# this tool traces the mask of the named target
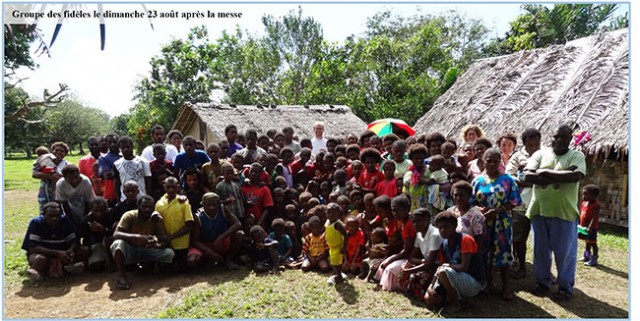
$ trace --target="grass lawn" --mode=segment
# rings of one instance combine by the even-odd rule
[[[34,160],[5,160],[4,237],[5,317],[19,317],[23,306],[29,306],[36,318],[55,317],[62,305],[77,312],[62,315],[68,317],[88,317],[103,318],[111,316],[113,311],[127,310],[126,318],[154,317],[159,318],[420,318],[443,317],[488,318],[628,318],[629,305],[628,276],[628,239],[626,230],[601,227],[599,242],[601,254],[600,267],[594,268],[578,264],[574,299],[565,303],[558,303],[547,297],[535,297],[526,291],[532,284],[530,263],[527,264],[528,278],[512,281],[517,296],[511,303],[501,300],[498,293],[491,293],[464,301],[464,311],[454,315],[444,315],[438,310],[429,310],[419,301],[400,294],[374,290],[375,286],[355,279],[334,287],[326,284],[328,275],[289,269],[278,276],[256,274],[246,269],[230,272],[220,270],[196,273],[185,276],[153,276],[153,280],[145,276],[137,280],[131,293],[114,290],[103,286],[115,278],[115,274],[102,273],[88,276],[84,275],[58,281],[47,281],[41,284],[30,281],[24,271],[27,266],[25,254],[20,248],[28,222],[37,212],[36,195],[39,181],[31,178],[31,166]],[[76,300],[84,299],[95,303],[90,315],[83,306],[75,307]],[[169,296],[165,304],[159,304],[153,299],[163,295]],[[77,157],[67,157],[70,162],[77,163]],[[144,305],[153,311],[139,311]],[[527,259],[531,263],[531,248]],[[579,253],[584,249],[581,243]]]

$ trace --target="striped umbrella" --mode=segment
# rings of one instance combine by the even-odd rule
[[[393,133],[397,135],[408,137],[415,135],[415,130],[405,122],[403,120],[391,118],[386,118],[384,119],[377,120],[368,124],[368,129],[376,133],[380,137],[389,134]]]

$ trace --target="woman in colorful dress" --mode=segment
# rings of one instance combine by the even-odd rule
[[[484,166],[484,171],[473,180],[473,196],[472,203],[480,208],[485,217],[486,227],[487,269],[487,281],[491,286],[492,266],[500,268],[502,283],[502,298],[508,301],[513,299],[513,293],[509,286],[509,268],[514,260],[511,250],[512,242],[512,219],[511,210],[521,202],[517,185],[513,177],[500,171],[501,155],[499,149],[491,148],[484,152],[483,156]]]

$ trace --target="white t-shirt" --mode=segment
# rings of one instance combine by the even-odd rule
[[[174,162],[178,152],[175,146],[174,145],[165,143],[164,146],[165,146],[166,154],[165,159]],[[150,146],[145,147],[141,154],[141,157],[145,159],[149,162],[150,162],[156,159],[155,158],[153,154],[153,145],[148,145]]]
[[[120,201],[124,201],[126,197],[123,192],[124,183],[130,180],[137,181],[139,188],[140,195],[147,195],[146,190],[145,177],[152,177],[148,161],[139,156],[135,156],[132,160],[125,160],[123,157],[114,162],[114,167],[118,172],[120,180]]]
[[[441,236],[439,234],[439,230],[430,224],[427,231],[424,237],[421,232],[417,232],[414,244],[414,247],[419,248],[424,258],[427,258],[430,252],[433,251],[439,250],[442,240]]]
[[[74,187],[67,183],[64,177],[57,181],[56,188],[55,199],[59,201],[67,201],[70,207],[71,213],[64,213],[69,216],[75,224],[79,226],[84,216],[88,211],[85,207],[87,203],[91,202],[95,197],[91,181],[89,178],[82,174],[80,174],[82,179],[78,186]]]
[[[312,147],[312,155],[315,156],[319,152],[322,150],[326,151],[327,149],[326,145],[327,143],[327,139],[323,137],[324,138],[319,139],[315,137],[311,139]]]

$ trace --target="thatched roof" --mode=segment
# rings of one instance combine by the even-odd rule
[[[548,143],[555,128],[564,123],[589,132],[593,139],[582,147],[586,154],[603,153],[607,156],[611,150],[624,154],[628,153],[629,50],[628,28],[607,33],[603,33],[547,48],[524,51],[509,55],[484,59],[476,61],[414,126],[418,132],[440,131],[447,137],[458,137],[461,129],[468,124],[478,124],[485,130],[488,138],[497,138],[502,132],[510,131],[519,135],[525,128],[537,127],[543,134],[543,143]]]
[[[291,126],[296,134],[300,139],[314,137],[313,124],[319,120],[325,123],[325,137],[345,138],[349,134],[359,134],[366,129],[367,124],[351,112],[348,106],[339,105],[277,106],[234,105],[211,103],[185,103],[179,113],[173,128],[186,132],[196,119],[200,118],[217,137],[224,139],[224,130],[227,125],[232,124],[236,125],[239,133],[243,133],[249,129],[255,129],[260,134],[266,134],[267,130],[274,129],[281,131],[284,127]]]

